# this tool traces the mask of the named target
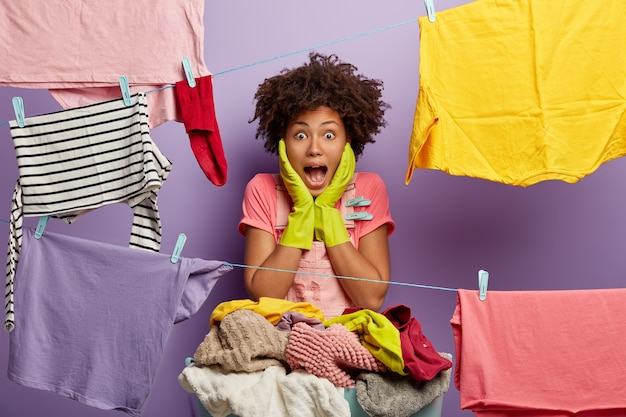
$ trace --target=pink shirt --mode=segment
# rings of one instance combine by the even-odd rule
[[[243,213],[237,230],[245,236],[246,225],[252,226],[273,234],[278,242],[279,233],[276,229],[277,196],[276,185],[272,174],[258,174],[251,179],[246,188],[242,207]],[[365,211],[373,215],[372,221],[356,221],[354,230],[355,244],[357,248],[359,239],[386,223],[389,237],[395,229],[395,223],[391,216],[386,186],[378,174],[367,172],[362,172],[357,175],[355,186],[355,195],[371,200],[371,204],[366,207],[355,207],[355,211]],[[339,208],[339,202],[335,207]]]
[[[5,2],[0,9],[0,26],[11,30],[0,30],[0,54],[2,61],[0,68],[0,86],[12,86],[26,88],[50,89],[53,96],[64,108],[73,108],[120,97],[119,76],[127,75],[132,92],[144,92],[185,79],[181,58],[187,57],[190,61],[195,77],[210,75],[203,58],[204,50],[204,0],[118,0],[96,1],[74,0],[22,0]],[[151,128],[168,120],[178,119],[172,87],[148,94]]]
[[[303,252],[294,281],[285,298],[295,302],[307,301],[313,304],[320,309],[326,318],[332,318],[342,314],[345,309],[354,305],[340,284],[340,279],[334,277],[334,273],[323,242],[314,241],[311,250]],[[357,248],[360,238],[381,226],[387,224],[389,236],[396,226],[390,215],[388,198],[385,185],[377,174],[369,173],[358,173],[336,206],[344,214],[352,209],[356,212],[365,211],[373,215],[372,220],[345,221],[352,244]],[[258,174],[249,182],[244,195],[242,220],[239,225],[239,230],[244,236],[246,226],[250,225],[273,234],[277,243],[287,219],[291,199],[286,191],[277,192],[276,180],[272,174]],[[341,202],[359,196],[372,201],[368,207],[345,208]],[[283,199],[287,199],[286,205]]]
[[[455,385],[460,390],[460,406],[482,417],[573,417],[617,417],[626,415],[626,357],[623,353],[623,347],[626,343],[626,315],[623,310],[626,303],[626,288],[612,289],[533,291],[501,291],[489,290],[484,301],[479,300],[479,291],[459,289],[455,311],[451,319],[456,351]]]

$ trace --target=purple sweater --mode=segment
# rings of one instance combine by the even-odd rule
[[[173,265],[168,255],[123,247],[47,232],[39,240],[35,239],[32,228],[24,228],[22,252],[15,279],[15,308],[19,310],[14,331],[10,333],[10,350],[8,377],[16,383],[33,388],[51,391],[94,407],[109,410],[117,409],[137,417],[148,395],[168,338],[174,324],[188,318],[197,312],[220,276],[231,270],[232,266],[221,261],[182,258]]]

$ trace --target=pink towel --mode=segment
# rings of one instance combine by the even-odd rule
[[[455,340],[457,364],[455,371],[455,384],[461,395],[461,409],[471,409],[475,415],[485,417],[515,416],[586,417],[626,416],[626,355],[623,350],[626,343],[626,289],[602,289],[597,290],[541,291],[488,291],[486,301],[479,300],[477,291],[459,290],[456,309],[451,320]]]
[[[333,324],[324,330],[318,330],[303,322],[299,322],[294,325],[290,335],[286,350],[287,360],[292,370],[303,369],[312,374],[329,380],[335,385],[341,387],[354,387],[356,383],[349,373],[355,371],[366,370],[378,372],[382,372],[387,370],[386,366],[372,355],[361,343],[358,335],[352,332],[342,324]]]

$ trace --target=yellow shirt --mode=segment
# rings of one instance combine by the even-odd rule
[[[518,186],[528,186],[544,180],[560,180],[573,183],[596,170],[601,163],[626,155],[626,0],[608,0],[585,2],[578,0],[478,0],[462,6],[436,13],[436,22],[429,22],[426,16],[419,18],[420,34],[420,85],[409,149],[409,163],[406,179],[408,185],[415,168],[439,169],[453,175],[471,176]]]

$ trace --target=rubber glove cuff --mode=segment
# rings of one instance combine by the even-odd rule
[[[305,250],[310,250],[312,247],[313,236],[311,232],[314,228],[314,217],[310,215],[310,212],[302,211],[295,208],[288,217],[288,223],[279,241],[280,244]]]
[[[317,240],[324,242],[326,247],[332,247],[350,241],[349,235],[345,226],[343,219],[339,210],[333,207],[323,207],[316,204],[315,207],[315,215],[316,219],[315,224],[315,236]]]

